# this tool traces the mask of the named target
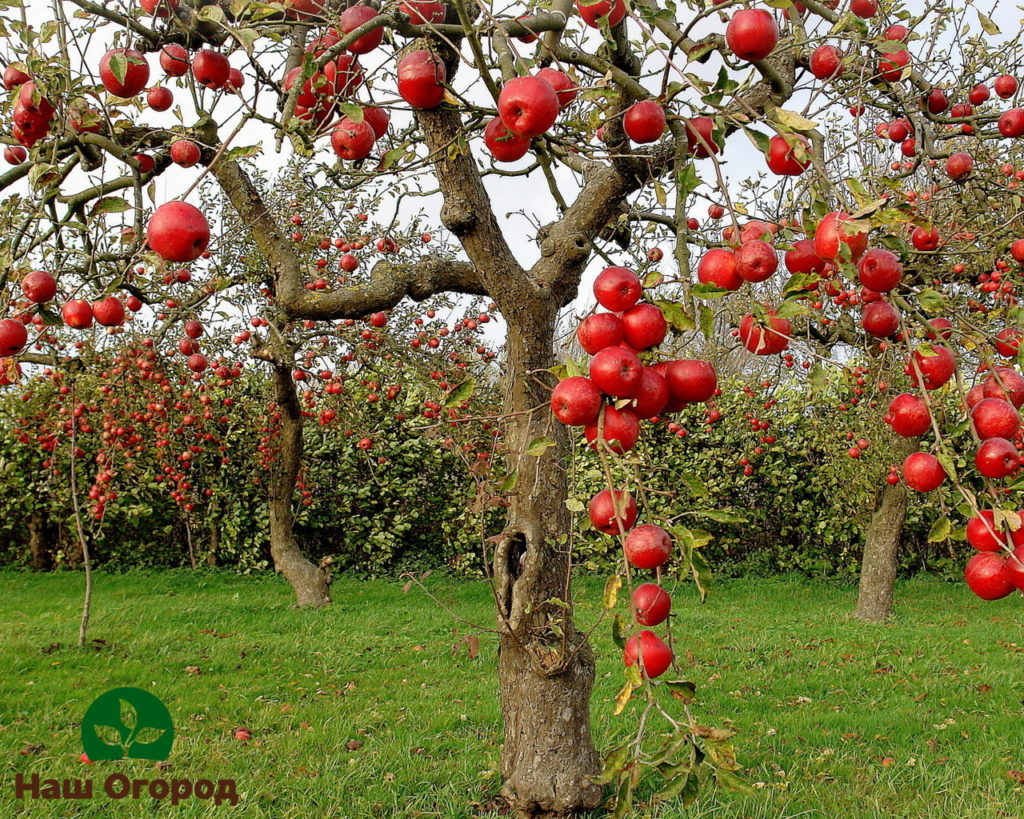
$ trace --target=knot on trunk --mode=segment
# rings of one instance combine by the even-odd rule
[[[468,203],[461,201],[445,203],[441,211],[441,221],[455,236],[459,237],[470,233],[478,224],[478,218],[476,212]]]

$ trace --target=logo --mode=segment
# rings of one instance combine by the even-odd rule
[[[111,760],[126,758],[164,761],[169,757],[174,737],[173,721],[166,707],[159,698],[140,688],[122,687],[108,691],[97,698],[86,711],[81,727],[82,748],[90,761]]]

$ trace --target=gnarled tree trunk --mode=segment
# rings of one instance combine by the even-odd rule
[[[284,575],[296,594],[296,602],[299,607],[321,607],[330,604],[329,579],[327,572],[313,564],[301,553],[294,535],[293,499],[303,451],[303,420],[289,361],[273,360],[271,364],[276,398],[281,419],[277,441],[276,456],[270,478],[269,495],[269,530],[271,551],[276,571]]]
[[[897,555],[901,540],[908,499],[907,491],[901,482],[893,485],[886,484],[877,495],[874,511],[866,532],[859,583],[858,600],[853,614],[856,618],[869,622],[884,622],[892,614],[894,587],[898,564]],[[914,450],[907,442],[896,449],[908,453]]]
[[[553,424],[545,405],[550,395],[544,383],[547,368],[553,366],[554,308],[550,306],[509,321],[507,394],[509,465],[518,471],[518,486],[512,497],[508,524],[494,560],[500,625],[504,631],[499,648],[499,682],[504,731],[502,757],[503,795],[514,808],[529,816],[564,816],[599,805],[603,791],[590,780],[601,768],[590,734],[589,702],[595,674],[593,653],[573,624],[572,612],[544,602],[553,599],[570,600],[568,534],[572,523],[565,502],[567,495],[565,456],[569,438],[561,424]],[[530,442],[543,435],[557,442],[538,457],[526,453]]]
[[[42,511],[35,511],[29,516],[28,525],[30,556],[32,568],[37,571],[49,571],[52,567],[52,562],[48,537],[48,518]]]

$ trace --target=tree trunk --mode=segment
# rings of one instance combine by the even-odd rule
[[[901,482],[893,485],[886,484],[878,495],[872,518],[866,531],[859,585],[858,601],[854,613],[855,618],[870,622],[884,622],[892,614],[894,585],[897,571],[897,555],[901,540],[908,499],[907,492]]]
[[[298,607],[322,607],[330,604],[329,575],[303,556],[295,539],[292,503],[303,452],[303,419],[289,362],[272,361],[272,368],[276,399],[281,417],[280,430],[277,439],[277,451],[270,479],[269,504],[269,531],[271,552],[276,570],[284,576],[294,590]]]
[[[31,514],[28,521],[29,543],[32,568],[37,571],[47,571],[51,569],[52,565],[51,555],[48,540],[48,522],[47,517],[42,511],[36,511]]]
[[[499,648],[499,682],[504,731],[502,755],[503,795],[513,808],[528,816],[562,817],[599,806],[603,791],[590,780],[601,768],[591,737],[589,703],[595,674],[593,654],[583,635],[575,629],[570,611],[548,602],[553,598],[571,602],[569,579],[571,564],[567,543],[572,521],[565,504],[568,493],[565,463],[569,438],[563,425],[554,422],[545,404],[550,398],[547,369],[554,365],[553,346],[555,308],[549,305],[534,305],[509,319],[506,412],[510,415],[506,432],[509,468],[518,470],[518,485],[511,498],[508,523],[494,560],[499,625],[503,631]],[[530,441],[543,436],[556,441],[539,456],[526,454]]]
[[[220,543],[220,529],[216,522],[212,522],[209,531],[209,539],[206,557],[206,564],[210,567],[216,567],[218,564],[218,554]],[[215,521],[216,519],[215,515],[211,515]]]

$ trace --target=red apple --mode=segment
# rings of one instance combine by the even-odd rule
[[[549,83],[555,91],[561,108],[563,109],[571,103],[578,95],[579,87],[568,75],[554,68],[546,67],[539,70],[535,76]]]
[[[903,274],[903,268],[897,256],[888,250],[875,248],[864,253],[858,264],[858,276],[862,285],[874,291],[881,293],[889,292],[898,286]]]
[[[223,88],[228,82],[230,75],[230,65],[226,56],[210,49],[202,49],[196,53],[193,58],[191,68],[194,79],[200,84],[208,88],[215,90]]]
[[[983,476],[994,479],[1006,477],[1015,473],[1020,467],[1019,453],[1016,448],[1009,440],[999,437],[984,439],[976,450],[975,461],[975,466]]]
[[[171,143],[170,150],[170,156],[172,161],[176,164],[182,167],[191,167],[198,163],[201,157],[201,150],[195,142],[185,139],[178,139]]]
[[[626,268],[614,266],[603,270],[594,281],[593,290],[598,303],[605,308],[614,312],[623,312],[634,306],[640,298],[642,291],[642,287],[639,279],[634,272]]]
[[[890,402],[885,420],[899,436],[910,438],[920,436],[931,428],[931,416],[926,402],[919,396],[909,393],[904,393],[897,396]]]
[[[855,15],[864,19],[869,19],[873,17],[877,14],[879,9],[877,0],[851,0],[850,7],[850,11]]]
[[[498,112],[505,126],[516,135],[528,138],[536,137],[546,132],[556,121],[560,108],[558,98],[550,84],[535,76],[521,76],[508,81],[501,90],[498,101]]]
[[[667,592],[659,585],[651,583],[645,583],[634,589],[631,599],[635,619],[638,624],[645,626],[654,626],[658,625],[667,619],[671,612],[671,599]]]
[[[600,313],[589,316],[580,323],[577,332],[577,338],[581,346],[588,354],[593,355],[606,348],[619,345],[624,340],[624,328],[621,319],[612,313]]]
[[[190,67],[190,63],[187,50],[183,46],[176,44],[170,44],[163,47],[160,52],[159,61],[161,67],[166,75],[177,77],[184,76],[188,71]]]
[[[969,588],[980,598],[990,601],[1004,598],[1013,592],[1015,587],[1005,569],[1004,562],[1000,556],[991,552],[982,552],[973,556],[966,565],[964,573],[964,578]]]
[[[398,6],[398,10],[410,18],[410,22],[416,25],[423,25],[443,22],[447,14],[447,8],[445,3],[434,0],[402,0]]]
[[[0,320],[0,357],[12,357],[22,352],[28,341],[27,330],[23,322],[8,318]]]
[[[92,307],[93,315],[97,323],[104,326],[119,326],[124,323],[125,315],[125,310],[123,305],[114,295],[109,297],[93,302]]]
[[[734,12],[727,26],[725,34],[727,46],[737,58],[751,62],[763,60],[773,51],[779,40],[779,30],[775,20],[771,13],[762,9],[741,9]]]
[[[998,438],[1013,439],[1021,427],[1020,415],[1011,403],[999,398],[984,398],[972,408],[971,418],[979,439]]]
[[[918,251],[928,252],[938,249],[941,239],[939,232],[934,227],[930,228],[916,227],[911,234],[911,242]]]
[[[668,327],[663,311],[655,305],[648,303],[640,303],[626,311],[623,315],[622,320],[624,339],[630,346],[637,350],[645,350],[658,344],[664,340]]]
[[[924,452],[916,452],[908,455],[903,464],[903,478],[906,485],[915,491],[922,492],[932,491],[940,486],[945,480],[947,476],[945,470],[934,455]]]
[[[841,72],[843,55],[842,51],[833,45],[823,45],[816,48],[812,53],[809,60],[809,67],[811,72],[816,78],[821,80],[833,78]]]
[[[641,569],[654,569],[664,564],[670,557],[672,550],[672,539],[668,532],[660,526],[649,524],[645,524],[632,529],[625,538],[624,547],[625,555],[630,564]]]
[[[414,107],[424,109],[434,108],[443,100],[445,91],[443,84],[446,79],[446,70],[440,58],[426,50],[416,50],[410,52],[399,61],[397,71],[398,92],[403,99]]]
[[[639,388],[633,398],[633,411],[639,419],[643,420],[652,418],[664,410],[669,400],[669,391],[666,380],[660,372],[652,367],[644,367]]]
[[[672,407],[669,411],[677,411],[687,404],[704,402],[712,398],[717,389],[717,376],[713,366],[709,361],[694,359],[683,359],[667,362],[664,366],[664,374],[669,390],[669,404],[667,408]]]
[[[495,159],[502,162],[510,162],[519,160],[528,152],[531,144],[529,138],[516,135],[506,127],[500,117],[494,117],[485,128],[483,136],[485,145]]]
[[[551,400],[552,412],[559,421],[567,425],[580,426],[595,423],[603,402],[602,394],[590,379],[580,376],[565,379],[559,382],[552,392]]]
[[[796,176],[801,174],[811,165],[810,146],[807,140],[799,135],[791,135],[788,141],[783,136],[775,135],[770,140],[767,163],[770,170],[777,175]]]
[[[973,169],[974,161],[970,154],[959,152],[951,154],[947,159],[946,164],[946,172],[949,177],[955,181],[959,181],[964,179],[969,176]]]
[[[99,65],[100,80],[107,91],[117,97],[130,98],[140,93],[147,85],[150,74],[150,69],[145,57],[141,52],[125,48],[118,48],[106,52],[101,59]]]
[[[582,18],[589,27],[599,28],[601,18],[606,18],[609,26],[613,27],[619,24],[626,14],[627,10],[624,0],[599,0],[584,6],[577,0],[577,8]]]
[[[6,146],[4,149],[4,158],[10,165],[19,165],[27,160],[28,154],[26,149],[22,146]]]
[[[707,158],[720,152],[720,146],[714,141],[713,134],[715,127],[714,120],[708,117],[696,117],[685,121],[688,151],[697,158]]]
[[[604,489],[594,495],[589,503],[588,514],[594,527],[603,533],[613,535],[628,532],[636,522],[638,511],[635,501],[629,493],[623,490],[615,490],[614,497],[610,489]],[[615,506],[616,502],[619,506],[617,517]]]
[[[802,239],[794,242],[792,249],[788,250],[784,257],[784,262],[787,269],[791,274],[820,274],[826,270],[827,262],[816,254],[813,241],[809,239]]]
[[[41,271],[33,271],[25,275],[21,283],[22,291],[25,297],[35,303],[44,303],[51,300],[57,293],[57,282],[51,274]]]
[[[1024,135],[1024,108],[1012,108],[1001,114],[997,122],[997,127],[1000,133],[1005,137],[1018,137]]]
[[[623,454],[631,450],[635,445],[639,437],[639,418],[633,411],[627,408],[619,410],[612,406],[606,406],[603,410],[603,425],[601,440],[609,444],[611,450],[618,454]],[[584,425],[584,436],[591,448],[596,448],[600,420],[596,419],[590,423]]]
[[[623,398],[633,396],[639,387],[641,378],[643,365],[635,353],[620,346],[602,349],[592,358],[589,369],[590,379],[606,394],[614,397]]]
[[[767,316],[767,324],[750,313],[746,314],[741,320],[739,326],[739,338],[748,351],[760,355],[767,355],[780,353],[788,347],[792,331],[791,322],[787,319],[777,317],[773,308],[764,309]]]
[[[157,208],[150,219],[147,229],[147,240],[151,249],[167,261],[176,262],[189,262],[195,260],[205,251],[210,239],[210,227],[202,212],[190,204],[179,201],[172,201],[164,204]]]
[[[892,305],[885,301],[876,301],[866,305],[862,313],[861,323],[865,331],[876,338],[886,338],[892,336],[898,331],[901,317],[899,311]]]
[[[383,137],[389,127],[390,117],[386,110],[373,106],[368,106],[363,109],[363,118],[371,127],[376,139]]]
[[[378,16],[379,12],[369,6],[360,4],[349,7],[343,11],[339,19],[338,30],[343,34],[349,34],[357,28]],[[375,49],[381,44],[385,30],[381,25],[366,33],[347,46],[347,51],[354,54],[366,54]]]
[[[624,115],[623,126],[626,135],[634,142],[641,144],[656,142],[663,135],[667,122],[665,112],[661,105],[652,100],[645,100],[634,104],[627,109]]]
[[[1016,93],[1018,85],[1016,78],[1010,75],[1001,75],[995,79],[993,86],[996,93],[1001,99],[1007,99],[1011,97]]]
[[[939,388],[949,381],[956,369],[956,362],[951,352],[944,346],[937,344],[932,344],[930,355],[926,355],[924,350],[919,349],[914,352],[911,362],[905,367],[905,372],[911,377],[911,381],[916,385],[922,384],[927,390],[934,390]]]
[[[903,69],[911,62],[911,55],[906,49],[894,52],[889,52],[878,62],[877,69],[879,76],[883,79],[889,82],[897,82],[901,80]]]
[[[169,109],[173,103],[173,94],[170,89],[162,86],[151,88],[147,93],[147,103],[152,110],[159,112],[165,111]]]
[[[1024,403],[1024,378],[1010,367],[996,367],[981,385],[983,396],[987,398],[999,398],[1010,401],[1018,410]]]
[[[670,667],[673,660],[672,650],[652,632],[648,630],[643,630],[637,635],[632,636],[627,640],[624,651],[624,664],[630,666],[639,662],[646,676],[653,679],[661,675]]]
[[[1024,338],[1024,332],[1016,328],[1008,327],[1000,331],[995,338],[994,345],[997,352],[1002,356],[1009,358],[1013,358],[1018,354],[1022,338]]]
[[[738,290],[744,281],[737,270],[737,266],[734,252],[725,248],[712,248],[703,255],[698,264],[697,270],[698,282],[710,284],[732,291]]]
[[[867,248],[868,234],[866,229],[859,229],[853,226],[854,220],[850,215],[844,212],[832,212],[825,216],[818,225],[814,235],[815,251],[821,258],[830,261],[837,261],[841,259],[848,259],[856,264]]]
[[[753,239],[742,244],[733,253],[736,274],[745,281],[752,282],[761,282],[770,278],[777,268],[778,260],[775,249],[770,243],[757,239]]]
[[[85,329],[91,327],[93,322],[93,316],[92,309],[89,303],[81,299],[74,299],[66,302],[62,309],[62,317],[65,323],[68,326],[74,329]]]
[[[332,131],[331,140],[332,150],[342,159],[353,161],[363,159],[369,155],[373,148],[376,140],[375,134],[370,124],[364,120],[357,123],[345,116],[338,123]]]

